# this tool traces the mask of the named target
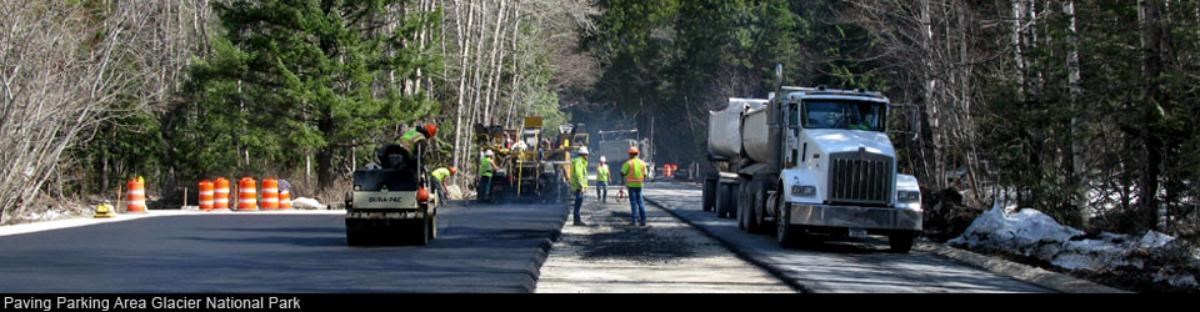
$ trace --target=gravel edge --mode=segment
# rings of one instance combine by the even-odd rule
[[[1001,275],[1064,293],[1078,293],[1082,294],[1101,293],[1133,293],[1133,292],[1107,286],[1061,273],[1051,271],[993,256],[985,255],[962,249],[954,248],[943,244],[928,242],[920,242],[915,245],[914,249],[927,252],[965,264],[976,267]]]

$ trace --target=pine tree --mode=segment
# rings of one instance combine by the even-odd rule
[[[329,187],[335,179],[335,157],[350,149],[396,138],[394,129],[435,113],[437,107],[422,93],[406,94],[394,76],[409,77],[417,71],[435,72],[441,60],[410,44],[421,29],[439,20],[438,14],[400,13],[412,1],[396,0],[309,0],[305,1],[238,1],[214,4],[225,31],[224,36],[215,40],[213,55],[192,67],[192,95],[197,115],[191,128],[211,135],[192,143],[208,162],[197,166],[232,165],[252,171],[300,163],[308,153],[315,153],[319,188]]]

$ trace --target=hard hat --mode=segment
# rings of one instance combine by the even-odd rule
[[[489,149],[490,150],[486,150],[485,155],[491,157],[489,156],[494,156],[494,152],[493,151]]]
[[[424,128],[430,137],[435,136],[438,130],[437,126],[432,123],[428,123],[424,125]]]
[[[456,167],[450,167],[449,170],[451,175],[456,175],[458,170],[457,169]]]
[[[601,156],[599,160],[602,163],[606,162],[606,158],[605,156]]]
[[[633,155],[638,155],[639,153],[639,149],[636,147],[630,147],[628,151],[627,150],[628,154]]]
[[[586,146],[579,148],[578,154],[583,155],[589,155],[589,152]]]

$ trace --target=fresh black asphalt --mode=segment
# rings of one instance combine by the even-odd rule
[[[0,293],[43,292],[166,292],[170,293],[227,292],[281,292],[298,293],[321,292],[388,293],[399,292],[440,293],[531,292],[535,287],[538,271],[565,218],[565,205],[487,205],[469,206],[453,205],[444,207],[439,218],[439,237],[426,246],[347,247],[345,239],[343,214],[240,214],[165,216],[0,237]]]

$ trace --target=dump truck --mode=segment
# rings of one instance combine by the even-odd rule
[[[708,158],[714,169],[704,180],[704,211],[714,211],[723,218],[737,217],[739,228],[752,233],[769,232],[772,226],[778,243],[789,245],[818,235],[862,238],[871,235],[887,235],[892,251],[907,252],[922,229],[922,213],[919,186],[915,177],[897,172],[896,154],[885,129],[890,100],[877,92],[781,86],[766,99],[730,98],[723,109],[709,112]]]
[[[640,152],[639,157],[648,164],[652,163],[654,152],[652,147],[648,138],[641,138],[637,129],[619,129],[617,130],[606,130],[597,132],[599,139],[595,143],[591,151],[592,154],[589,163],[589,172],[595,172],[595,168],[599,165],[599,157],[604,156],[607,160],[610,167],[619,170],[611,170],[613,182],[617,185],[624,185],[624,178],[620,173],[619,169],[623,163],[629,159],[628,151],[630,147],[637,147]],[[649,172],[650,174],[649,178],[653,178],[653,169]]]
[[[376,162],[362,169],[355,170],[353,174],[353,188],[346,200],[346,232],[348,245],[354,246],[378,243],[405,243],[425,245],[437,236],[438,196],[431,185],[433,178],[425,168],[420,152],[412,153],[399,145],[389,144],[376,150]]]

